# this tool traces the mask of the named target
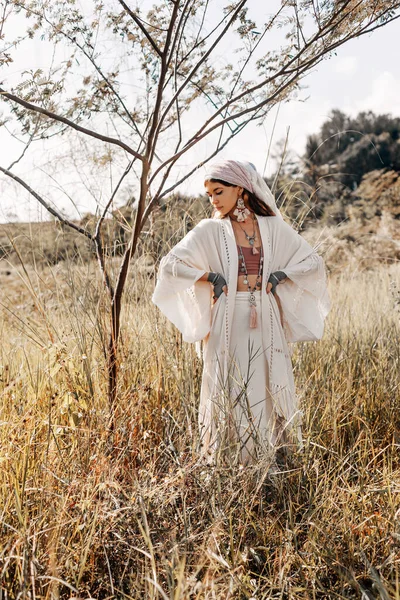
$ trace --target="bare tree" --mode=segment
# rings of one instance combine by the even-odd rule
[[[130,263],[145,223],[158,202],[220,151],[251,122],[262,121],[275,104],[292,96],[307,73],[347,41],[371,32],[399,18],[400,0],[285,0],[267,3],[277,8],[259,23],[253,15],[255,5],[247,0],[235,0],[224,6],[213,0],[167,0],[147,9],[132,0],[93,0],[80,8],[71,0],[2,0],[0,36],[4,49],[0,58],[4,72],[0,90],[7,114],[1,125],[26,144],[22,154],[1,171],[26,189],[55,217],[91,240],[95,247],[110,303],[110,337],[108,363],[110,405],[114,407],[117,390],[117,360],[121,323],[121,303]],[[72,134],[89,138],[103,153],[113,148],[113,157],[126,160],[107,202],[102,205],[95,228],[91,231],[64,217],[44,193],[34,189],[17,171],[20,160],[25,159],[36,142]],[[101,239],[102,226],[122,185],[135,172],[138,183],[138,200],[130,239],[116,276],[111,277]],[[17,83],[7,83],[7,70],[17,52],[35,35],[54,46],[54,58],[46,73],[41,69],[23,72]],[[181,166],[189,152],[207,138],[213,140],[213,150],[189,170]],[[22,23],[25,31],[15,39],[8,34],[14,18]],[[126,71],[135,77],[135,94],[126,83]],[[279,33],[283,41],[278,49],[269,47]],[[227,51],[234,65],[220,58]],[[56,58],[61,47],[64,59]],[[82,84],[77,88],[77,77]]]

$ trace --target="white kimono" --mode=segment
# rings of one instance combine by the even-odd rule
[[[152,300],[175,326],[180,330],[185,341],[196,342],[203,340],[203,372],[199,408],[199,425],[205,452],[213,454],[219,447],[221,422],[221,399],[226,389],[229,366],[229,346],[238,275],[238,256],[236,242],[230,218],[218,219],[203,219],[161,260],[156,286]],[[304,239],[279,217],[257,217],[264,253],[264,265],[261,292],[261,322],[263,348],[268,365],[269,386],[277,416],[284,424],[291,437],[301,443],[300,411],[296,399],[291,361],[287,342],[321,339],[323,333],[324,321],[330,307],[323,260]],[[210,271],[223,274],[228,286],[228,295],[221,294],[216,303],[212,304],[212,287],[209,282],[198,281],[203,274]],[[270,272],[283,270],[288,278],[275,289],[280,302],[280,309],[275,295],[265,293]]]

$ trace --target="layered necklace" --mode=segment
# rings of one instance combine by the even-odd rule
[[[253,234],[249,235],[238,222],[238,224],[240,228],[243,232],[252,249],[252,254],[257,254],[259,253],[257,249],[254,244],[257,238],[256,231],[256,220],[253,216],[252,221],[253,219]]]
[[[262,244],[260,248],[260,256],[257,278],[253,288],[250,286],[248,273],[243,251],[242,247],[238,243],[239,253],[239,260],[241,263],[242,270],[244,273],[244,278],[243,283],[247,286],[249,293],[250,317],[250,328],[257,328],[257,316],[255,291],[261,289],[262,281],[262,276],[264,257]],[[253,234],[249,235],[238,223],[251,247],[253,254],[259,254],[259,252],[254,244],[257,238],[256,232],[255,221],[253,216]]]

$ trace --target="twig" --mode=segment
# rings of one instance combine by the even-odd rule
[[[82,133],[100,140],[106,142],[116,145],[122,148],[131,155],[142,161],[145,160],[143,156],[132,149],[131,147],[117,139],[106,136],[94,131],[81,126],[74,122],[64,117],[53,112],[33,104],[13,94],[6,91],[0,87],[0,94],[9,100],[18,104],[19,104],[28,110],[36,112],[44,115],[51,119],[64,123],[70,127]]]
[[[93,237],[90,232],[69,220],[64,217],[56,210],[23,180],[15,174],[8,170],[0,166],[0,171],[11,178],[22,186],[51,214],[55,217],[62,223],[75,230],[88,238],[93,241]]]

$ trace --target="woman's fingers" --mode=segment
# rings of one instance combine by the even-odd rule
[[[266,293],[269,294],[271,292],[272,288],[272,283],[268,282],[266,290]]]
[[[228,288],[226,284],[222,289],[227,296],[228,293]]]

